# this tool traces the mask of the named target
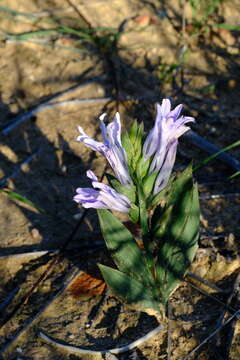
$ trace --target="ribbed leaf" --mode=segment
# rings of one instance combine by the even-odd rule
[[[177,200],[173,206],[173,197],[171,200],[170,205],[166,209],[164,213],[159,220],[164,222],[159,228],[158,233],[161,237],[160,250],[159,248],[157,263],[156,267],[157,271],[157,278],[159,283],[162,302],[165,303],[170,295],[178,285],[194,257],[198,247],[197,243],[199,227],[199,219],[200,215],[199,208],[198,191],[196,185],[194,186],[188,172],[185,172],[185,182],[181,179],[182,189],[179,188],[179,181],[177,184],[177,190],[175,187],[175,192]]]
[[[130,139],[128,132],[124,132],[121,138],[123,147],[125,150],[127,154],[128,165],[130,166],[134,157],[134,150],[133,145]]]
[[[129,214],[129,217],[133,223],[137,223],[139,220],[139,209],[136,205],[132,204],[132,206],[128,214]]]
[[[137,163],[136,168],[136,172],[137,178],[142,180],[147,174],[150,163],[150,158],[146,160],[145,160],[143,156],[142,159],[141,157]]]
[[[108,210],[102,209],[98,209],[98,213],[101,229],[107,246],[110,251],[114,261],[119,269],[123,272],[127,274],[132,276],[137,279],[143,279],[147,283],[150,275],[149,274],[146,267],[145,258],[141,250],[132,235],[126,227],[115,217]]]
[[[133,152],[132,165],[134,169],[134,166],[140,157],[141,156],[142,148],[143,129],[143,123],[140,124],[135,120],[132,125],[129,132],[129,137],[133,147]]]
[[[153,194],[149,196],[149,197],[147,200],[147,208],[153,209],[154,208],[162,202],[166,202],[167,199],[170,192],[172,188],[172,184],[174,180],[174,175],[172,175],[166,187],[158,193],[154,195]]]
[[[181,200],[184,188],[185,187],[191,187],[192,185],[192,164],[190,164],[176,179],[174,182],[172,187],[171,190],[168,202],[169,205],[175,204],[179,202]]]
[[[148,197],[151,195],[152,195],[153,188],[156,178],[158,174],[158,172],[154,172],[151,174],[146,176],[143,181],[143,191],[145,196]]]
[[[164,237],[169,225],[172,221],[172,213],[173,207],[177,204],[181,202],[183,193],[185,188],[188,188],[192,186],[192,165],[190,165],[174,180],[170,181],[169,185],[163,191],[158,194],[163,196],[158,198],[159,201],[164,200],[164,195],[166,202],[164,209],[159,206],[156,208],[152,219],[152,229],[154,236],[159,238]],[[169,195],[167,197],[168,191]]]
[[[153,309],[159,311],[159,305],[157,301],[153,298],[151,290],[142,282],[138,281],[119,271],[103,265],[98,265],[105,281],[115,294],[130,304],[136,305],[142,309]]]
[[[13,199],[28,205],[34,208],[39,212],[42,213],[47,213],[43,209],[38,207],[31,201],[24,196],[20,195],[20,194],[15,192],[8,189],[0,189],[0,192],[4,193],[9,197]]]

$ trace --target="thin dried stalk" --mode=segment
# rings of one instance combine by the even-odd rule
[[[48,336],[42,332],[39,333],[40,337],[47,342],[57,347],[73,353],[81,355],[86,354],[96,355],[117,354],[123,353],[131,350],[138,346],[142,345],[145,342],[154,336],[161,331],[164,327],[165,326],[160,325],[142,337],[135,341],[129,344],[122,347],[105,350],[97,351],[89,350],[73,346],[68,344],[64,344],[57,341],[51,337]]]

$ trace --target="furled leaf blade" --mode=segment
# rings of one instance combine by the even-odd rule
[[[152,195],[152,192],[155,181],[158,174],[158,172],[154,172],[151,174],[146,176],[143,181],[143,191],[146,197]]]
[[[167,219],[168,223],[161,235],[163,240],[163,244],[159,250],[157,264],[157,277],[160,287],[161,297],[164,304],[170,295],[175,289],[178,286],[191,262],[192,262],[198,247],[197,241],[198,237],[200,212],[199,211],[199,203],[197,186],[192,184],[192,180],[187,177],[184,185],[182,188],[182,193],[178,190],[178,201],[171,210],[167,214]],[[170,208],[168,206],[167,212]]]
[[[152,309],[159,310],[159,306],[157,301],[153,298],[152,294],[151,289],[147,287],[144,283],[139,281],[115,269],[113,269],[104,265],[98,265],[105,281],[115,294],[130,304],[134,304],[143,309]]]
[[[9,197],[20,202],[30,206],[33,208],[35,208],[38,212],[43,213],[45,213],[45,209],[44,211],[43,209],[38,207],[31,201],[24,196],[23,196],[20,194],[10,190],[6,189],[0,189],[0,192],[2,192],[6,194]]]
[[[170,204],[174,204],[178,203],[182,196],[184,188],[187,188],[192,185],[192,164],[190,164],[176,179],[173,184],[169,198],[168,203]]]
[[[135,205],[133,204],[129,212],[129,217],[133,223],[137,223],[139,220],[139,208]]]
[[[140,157],[141,156],[142,148],[143,131],[144,127],[143,128],[143,123],[140,124],[135,120],[132,125],[129,132],[129,138],[132,144],[133,148],[133,152],[132,165],[134,166]]]
[[[130,139],[128,132],[126,132],[122,134],[122,143],[123,147],[125,150],[127,154],[128,165],[129,164],[130,166],[133,156],[134,158],[134,150],[133,145]]]
[[[105,241],[108,248],[112,256],[114,261],[120,270],[125,273],[132,276],[137,279],[142,279],[146,282],[148,281],[149,275],[146,269],[145,258],[141,250],[130,232],[112,213],[107,210],[103,209],[98,209],[98,213],[100,224]]]
[[[136,170],[137,178],[139,179],[143,179],[147,174],[150,163],[150,159],[145,160],[143,156],[142,159],[141,157],[137,163]]]

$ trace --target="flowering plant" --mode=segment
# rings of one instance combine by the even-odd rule
[[[86,208],[97,208],[101,229],[107,246],[110,251],[118,270],[104,265],[98,265],[106,282],[119,297],[144,309],[149,308],[159,310],[159,303],[165,305],[169,297],[179,284],[193,259],[197,249],[197,245],[199,226],[199,206],[197,185],[193,183],[191,164],[178,176],[172,175],[179,137],[190,129],[186,124],[195,120],[191,117],[180,116],[182,105],[178,105],[175,109],[171,110],[171,102],[167,99],[163,99],[162,104],[157,106],[157,113],[154,126],[146,137],[144,133],[143,124],[139,124],[135,121],[131,127],[129,132],[121,133],[120,115],[116,114],[114,120],[106,126],[104,122],[105,114],[100,117],[100,124],[103,140],[103,144],[89,137],[79,126],[80,136],[76,139],[94,150],[100,152],[107,160],[113,171],[114,175],[106,174],[110,186],[100,182],[91,170],[87,170],[87,175],[92,181],[92,188],[78,188],[74,200]],[[127,213],[131,222],[135,224],[135,228],[140,230],[137,238],[109,209]]]

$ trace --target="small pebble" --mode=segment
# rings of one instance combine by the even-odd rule
[[[63,174],[66,174],[67,172],[67,166],[66,165],[62,165],[61,169]]]
[[[39,230],[36,228],[32,228],[30,232],[31,232],[31,236],[35,239],[38,239],[40,236]]]
[[[78,221],[79,220],[81,219],[82,215],[82,211],[80,211],[80,212],[74,215],[73,214],[73,219]]]

